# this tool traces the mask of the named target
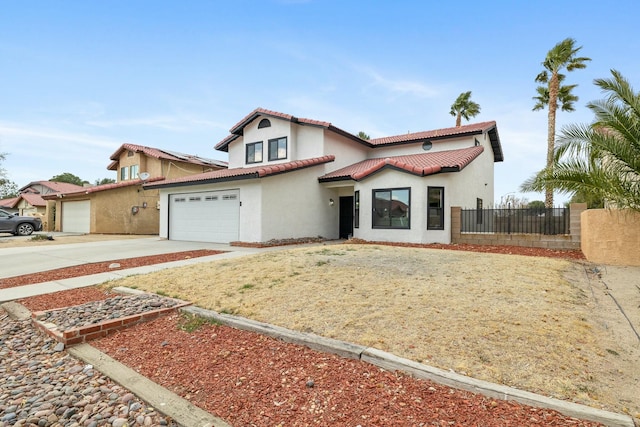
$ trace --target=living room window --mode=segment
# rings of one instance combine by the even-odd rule
[[[263,161],[263,142],[259,141],[261,142],[256,142],[247,144],[246,149],[246,164],[255,163],[259,163]]]
[[[427,225],[427,230],[444,230],[444,187],[428,187]]]
[[[278,160],[287,158],[287,137],[283,137],[279,138],[268,140],[269,155],[268,160]]]
[[[123,167],[122,167],[120,171],[120,180],[123,181],[128,180],[129,178],[129,167],[127,166]]]
[[[134,165],[130,166],[130,175],[131,179],[135,179],[138,177],[139,171],[139,165]]]
[[[410,229],[410,188],[395,188],[393,189],[383,189],[373,190],[372,227],[375,228],[385,228]]]

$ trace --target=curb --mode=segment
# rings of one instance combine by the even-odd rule
[[[96,369],[111,379],[129,390],[138,397],[167,416],[175,420],[179,425],[191,427],[232,427],[221,419],[203,410],[138,373],[108,356],[88,344],[79,344],[67,349],[69,354],[90,364]]]
[[[185,399],[157,384],[88,344],[82,343],[66,349],[70,355],[91,365],[97,370],[117,383],[129,390],[139,398],[165,415],[176,421],[179,425],[187,427],[232,427],[225,421],[194,405]],[[0,305],[13,319],[26,321],[32,317],[30,311],[20,304],[13,302],[0,304]]]
[[[358,359],[390,371],[401,371],[421,379],[427,379],[453,388],[460,389],[506,401],[514,401],[529,406],[550,409],[571,417],[598,422],[610,427],[636,427],[633,419],[629,416],[563,400],[552,398],[506,386],[488,382],[415,362],[377,349],[323,337],[313,334],[300,332],[232,315],[223,314],[193,306],[180,309],[191,314],[215,320],[230,327],[262,334],[290,343],[307,346],[312,349],[354,359]],[[126,288],[114,288],[121,292],[127,292]]]

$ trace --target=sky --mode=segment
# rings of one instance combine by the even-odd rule
[[[618,70],[639,90],[640,84],[640,32],[636,30],[640,7],[638,0],[602,1],[525,0],[440,2],[424,1],[275,0],[235,1],[198,0],[18,1],[0,0],[0,153],[8,154],[1,166],[19,187],[68,172],[92,183],[103,178],[116,178],[116,172],[107,170],[110,156],[125,142],[227,161],[226,154],[213,148],[243,116],[260,107],[300,117],[326,121],[355,135],[362,130],[373,138],[455,126],[449,107],[461,92],[472,91],[471,99],[481,105],[481,113],[468,123],[496,120],[505,160],[495,165],[495,202],[508,196],[543,201],[543,194],[518,192],[521,183],[545,165],[547,111],[532,112],[535,80],[547,52],[559,41],[571,36],[582,49],[579,54],[593,59],[586,69],[569,72],[565,83],[578,84],[576,112],[558,112],[558,130],[571,123],[589,123],[593,117],[585,104],[603,96],[592,80],[609,77],[611,68]],[[568,200],[567,195],[556,195],[556,205]]]

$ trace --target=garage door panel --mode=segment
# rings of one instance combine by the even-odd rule
[[[90,233],[90,201],[88,200],[82,201],[62,202],[62,231],[67,232]]]
[[[238,240],[239,231],[239,190],[232,190],[192,193],[186,193],[170,195],[169,202],[169,239],[174,240],[197,241],[207,242],[226,243]]]

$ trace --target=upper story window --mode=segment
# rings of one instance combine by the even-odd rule
[[[259,163],[263,161],[263,142],[257,142],[251,143],[246,145],[246,164],[255,163]]]
[[[123,181],[128,180],[129,178],[129,167],[127,166],[120,168],[120,180]]]
[[[394,189],[385,189],[373,190],[372,228],[389,228],[410,229],[410,188],[396,188]]]
[[[130,175],[131,179],[134,179],[138,177],[139,173],[139,165],[134,165],[130,166]]]
[[[280,138],[272,139],[268,141],[268,147],[269,151],[268,160],[278,160],[287,158],[287,137],[282,137]]]
[[[132,150],[128,150],[127,155],[129,157],[130,157],[134,156],[134,152]]]
[[[261,120],[258,125],[258,129],[264,128],[271,127],[271,124],[269,120],[265,118]]]

